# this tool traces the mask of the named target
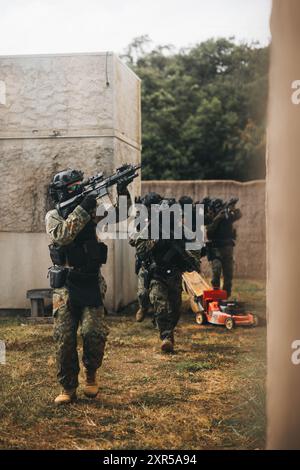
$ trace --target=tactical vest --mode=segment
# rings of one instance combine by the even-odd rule
[[[103,243],[98,242],[96,236],[96,225],[91,219],[70,244],[64,246],[60,246],[53,244],[49,246],[51,260],[55,266],[68,266],[70,269],[61,268],[65,275],[60,285],[51,286],[55,288],[66,286],[68,290],[71,309],[75,311],[79,308],[83,308],[88,306],[95,307],[99,307],[103,303],[100,291],[99,282],[99,274],[100,266],[106,263],[107,257],[107,246]],[[51,275],[50,277],[50,285],[51,283]]]
[[[151,252],[150,257],[150,263],[152,266],[153,270],[162,273],[168,273],[177,275],[183,272],[187,271],[191,271],[191,267],[187,260],[185,256],[177,251],[174,246],[176,244],[182,244],[183,252],[184,254],[184,242],[179,240],[163,240],[159,242]]]
[[[216,247],[229,246],[229,245],[233,246],[235,245],[234,241],[236,238],[236,231],[233,227],[233,223],[231,221],[227,220],[221,220],[214,232],[209,239],[212,243],[212,245]]]
[[[74,268],[84,273],[97,273],[101,265],[106,263],[107,259],[107,247],[103,242],[99,243],[96,237],[95,224],[91,219],[79,233],[71,243],[65,246],[59,246],[55,244],[49,245],[50,256],[53,264],[62,266],[67,265]]]

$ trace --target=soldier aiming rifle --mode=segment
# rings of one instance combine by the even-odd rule
[[[85,379],[84,394],[88,397],[95,398],[99,389],[96,373],[102,363],[108,330],[104,314],[103,298],[105,290],[105,282],[101,274],[101,266],[106,263],[107,255],[107,246],[103,243],[99,243],[96,234],[96,212],[97,200],[107,194],[110,187],[116,185],[118,195],[126,195],[128,200],[131,201],[127,186],[137,175],[138,166],[124,165],[110,176],[104,177],[101,173],[84,182],[82,171],[69,169],[60,172],[55,175],[48,191],[56,208],[46,213],[46,230],[52,242],[49,248],[53,266],[49,271],[50,279],[50,284],[53,290],[54,339],[56,344],[57,376],[62,389],[60,394],[54,399],[57,405],[66,404],[76,399],[76,392],[78,385],[79,364],[77,350],[77,331],[80,323],[83,342],[83,362],[85,370]]]
[[[215,199],[206,201],[207,207],[205,211],[205,221],[207,238],[206,249],[207,259],[211,262],[212,272],[212,286],[216,288],[220,288],[221,275],[223,274],[223,289],[227,291],[228,298],[231,294],[233,274],[233,250],[235,245],[236,235],[236,231],[233,224],[242,217],[241,210],[235,207],[239,198],[232,198],[226,203],[221,199]]]

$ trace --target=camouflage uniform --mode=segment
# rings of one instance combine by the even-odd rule
[[[77,332],[79,324],[81,324],[81,332],[83,340],[83,363],[87,370],[94,372],[101,365],[104,353],[105,342],[109,331],[104,316],[104,309],[103,305],[96,307],[85,307],[76,312],[70,309],[69,297],[69,293],[66,287],[53,290],[54,339],[57,346],[57,375],[60,383],[66,390],[75,389],[78,385],[78,380],[79,366],[77,350]],[[52,210],[47,213],[46,218],[46,230],[52,242],[60,246],[64,246],[70,244],[90,220],[90,216],[81,206],[77,206],[71,214],[65,219],[59,215],[58,210]],[[102,295],[105,294],[106,286],[104,279],[99,272],[100,291]]]
[[[233,274],[233,267],[234,263],[233,256],[233,245],[223,246],[225,247],[214,248],[213,260],[211,261],[212,273],[212,286],[218,288],[220,287],[220,282],[222,272],[223,274],[223,289],[227,291],[228,297],[231,295],[232,284]]]
[[[137,292],[137,296],[140,309],[142,309],[145,313],[150,307],[149,291],[150,290],[145,287],[145,270],[143,266],[139,269],[137,276],[138,278]]]
[[[172,338],[174,330],[180,318],[180,311],[182,299],[181,300],[182,290],[182,282],[181,273],[176,273],[178,274],[170,279],[153,279],[150,281],[149,294],[150,301],[154,309],[156,322],[160,333],[160,337],[163,341],[166,338]]]
[[[167,338],[173,339],[173,332],[179,320],[181,303],[182,284],[181,271],[173,267],[171,276],[169,276],[161,270],[160,271],[150,275],[149,290],[149,296],[150,302],[153,307],[156,321],[160,334],[160,338],[163,340]],[[153,240],[146,240],[141,237],[136,239],[137,254],[143,258],[148,257],[157,243]]]
[[[149,290],[145,286],[145,270],[144,268],[139,261],[136,254],[136,272],[138,280],[137,287],[137,295],[139,306],[139,308],[145,312],[147,311],[150,306],[149,294]],[[132,238],[128,241],[131,246],[136,248],[136,239]]]
[[[239,209],[230,210],[230,217],[227,219],[223,213],[218,214],[214,219],[207,219],[207,237],[209,241],[208,244],[208,258],[211,263],[212,271],[212,286],[216,288],[220,288],[220,283],[222,272],[223,274],[223,289],[226,290],[228,297],[230,297],[232,288],[233,270],[234,261],[233,256],[233,251],[235,244],[236,233],[233,227],[234,222],[241,218],[242,215]]]

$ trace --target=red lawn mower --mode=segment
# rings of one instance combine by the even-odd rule
[[[201,325],[208,323],[215,325],[224,325],[228,330],[232,330],[236,326],[250,326],[254,327],[258,325],[259,320],[256,314],[246,311],[245,303],[234,300],[228,300],[226,291],[219,289],[212,289],[203,277],[196,272],[189,273],[187,272],[183,274],[183,285],[184,291],[189,295],[191,308],[195,314],[197,324]]]

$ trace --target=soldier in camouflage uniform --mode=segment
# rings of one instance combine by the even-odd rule
[[[146,239],[143,232],[137,237],[135,243],[137,254],[142,260],[147,279],[146,287],[148,288],[150,302],[153,307],[156,321],[159,331],[161,341],[162,339],[161,348],[162,352],[171,354],[174,350],[174,330],[178,322],[180,315],[182,287],[182,273],[186,271],[200,270],[200,252],[196,251],[188,252],[185,248],[185,241],[172,238],[170,239]]]
[[[80,204],[63,212],[56,209],[49,211],[46,216],[46,230],[51,240],[50,255],[55,266],[54,271],[50,275],[54,284],[53,289],[54,339],[56,343],[57,371],[57,376],[63,391],[54,399],[57,405],[69,403],[75,399],[78,385],[79,364],[77,350],[77,331],[80,324],[83,343],[83,355],[82,359],[85,370],[85,381],[84,392],[86,396],[92,398],[96,397],[99,388],[95,371],[102,365],[106,340],[109,331],[105,318],[103,299],[106,289],[106,284],[100,270],[101,266],[106,260],[106,246],[98,242],[96,235],[96,198],[90,195],[84,198]],[[56,174],[50,187],[54,202],[60,202],[68,199],[78,194],[83,177],[82,173],[75,170],[67,170]]]
[[[226,291],[229,298],[231,294],[233,274],[233,251],[235,244],[236,232],[232,224],[242,217],[241,211],[237,208],[231,207],[225,210],[223,201],[219,199],[215,199],[211,204],[205,219],[207,238],[207,255],[208,259],[211,263],[212,271],[212,286],[215,288],[220,288],[221,275],[223,274],[223,289]]]
[[[137,295],[138,303],[139,307],[136,313],[136,322],[142,322],[147,314],[151,304],[150,303],[149,294],[148,290],[145,285],[145,271],[139,258],[136,253],[135,268],[135,272],[137,276]],[[136,247],[136,240],[132,238],[128,241],[132,247]]]
[[[141,260],[136,252],[136,264],[135,269],[137,276],[138,280],[137,289],[137,296],[139,307],[136,313],[136,322],[142,322],[147,314],[152,310],[152,307],[149,296],[149,290],[146,286],[146,272]],[[142,198],[140,198],[138,202],[144,205],[148,210],[148,220],[150,220],[150,214],[151,204],[160,204],[162,198],[159,194],[154,192],[150,192]],[[129,240],[130,246],[136,247],[136,241],[133,237]]]

